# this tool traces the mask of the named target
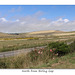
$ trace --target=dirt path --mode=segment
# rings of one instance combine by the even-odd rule
[[[35,49],[36,48],[27,48],[25,49],[17,50],[4,52],[0,52],[0,58],[13,56],[23,53],[26,53],[31,51]],[[36,47],[37,49],[41,48],[45,48],[47,46],[44,46],[40,47]]]

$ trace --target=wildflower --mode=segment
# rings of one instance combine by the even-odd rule
[[[38,54],[42,54],[44,52],[38,51]]]
[[[53,52],[51,48],[50,51],[51,52]]]
[[[54,57],[53,59],[55,59]]]
[[[40,49],[42,49],[41,47]]]
[[[58,56],[58,52],[57,54],[54,55]]]
[[[42,52],[39,53],[42,54]]]
[[[38,51],[38,54],[40,54],[40,51]]]

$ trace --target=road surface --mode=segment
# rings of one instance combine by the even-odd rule
[[[25,49],[17,50],[4,52],[0,52],[0,58],[13,56],[24,53],[27,53],[35,49],[36,48],[27,48]],[[37,49],[41,48],[45,48],[47,46],[44,46],[40,47],[36,47]],[[73,41],[71,42],[67,42],[67,45],[71,44]]]
[[[4,52],[0,52],[0,58],[8,57],[13,56],[24,53],[27,53],[35,49],[36,48],[27,48],[25,49],[17,50]],[[36,47],[37,49],[41,48],[45,48],[47,46],[44,46],[40,47]]]

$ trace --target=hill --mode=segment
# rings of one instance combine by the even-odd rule
[[[20,38],[33,37],[39,37],[52,36],[66,36],[73,35],[71,36],[75,35],[75,31],[66,32],[57,30],[47,30],[45,31],[38,31],[25,33],[1,33],[0,31],[0,38]]]
[[[38,34],[44,34],[42,35],[46,34],[55,33],[60,33],[64,31],[52,30],[48,30],[44,31],[41,31],[31,32],[27,34],[34,35],[38,35],[36,34],[40,35]]]

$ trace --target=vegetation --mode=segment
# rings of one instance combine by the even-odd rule
[[[54,49],[56,50],[53,52],[57,54],[58,52],[58,56],[60,56],[64,55],[68,53],[70,53],[70,47],[66,44],[63,42],[53,42],[51,43],[47,46],[53,50]]]
[[[65,69],[70,68],[72,69],[73,67],[75,70],[75,40],[74,42],[75,38],[75,32],[69,32],[53,31],[43,31],[45,32],[41,31],[43,32],[39,31],[41,32],[27,33],[20,33],[10,34],[0,33],[0,52],[3,52],[16,50],[25,48],[29,48],[34,47],[34,48],[38,46],[48,46],[45,48],[36,49],[26,54],[21,54],[17,56],[8,57],[0,58],[0,66],[1,70],[3,67],[4,69],[7,68],[25,68],[23,69],[28,68],[67,68]]]
[[[69,32],[55,31],[41,31],[39,32],[24,33],[14,33],[8,34],[4,33],[0,33],[0,52],[11,51],[25,48],[35,47],[39,46],[43,46],[55,41],[60,41],[69,42],[75,40],[75,32]],[[60,34],[69,34],[67,35],[58,35]]]
[[[75,41],[69,45],[70,47],[71,52],[75,52]]]
[[[45,48],[36,49],[26,54],[24,54],[12,57],[5,58],[4,56],[4,58],[0,58],[0,68],[66,68],[67,69],[68,68],[73,69],[71,68],[75,68],[75,59],[74,61],[75,57],[75,52],[73,51],[73,52],[69,50],[73,50],[75,48],[73,48],[75,43],[74,41],[72,44],[68,45],[62,42],[54,42],[47,45],[49,46]]]

